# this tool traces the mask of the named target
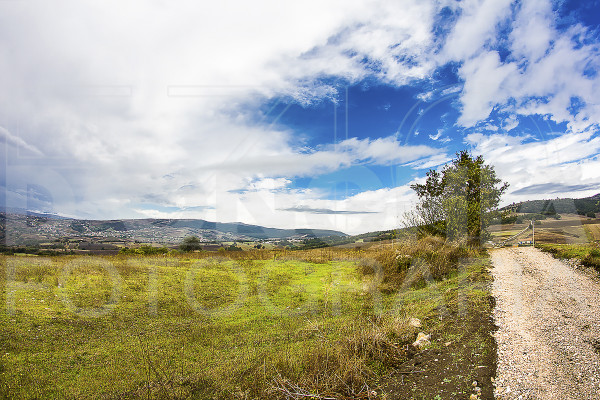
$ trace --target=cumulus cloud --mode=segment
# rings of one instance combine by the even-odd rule
[[[489,44],[496,41],[497,28],[499,23],[510,14],[510,8],[513,0],[467,0],[460,3],[460,17],[454,26],[446,41],[444,49],[442,53],[446,60],[464,60],[468,59],[482,51]]]
[[[499,55],[496,51],[492,51],[483,53],[476,57],[465,61],[459,72],[461,77],[466,81],[460,98],[463,106],[461,115],[458,122],[465,127],[470,127],[487,118],[490,114],[494,106],[505,101],[510,94],[505,89],[503,84],[505,80],[516,72],[516,66],[513,64],[505,64],[501,63]]]
[[[319,190],[292,189],[295,177],[313,177],[358,165],[379,166],[399,165],[417,170],[435,167],[447,161],[447,149],[421,145],[403,145],[391,132],[365,132],[335,143],[320,142],[309,146],[294,129],[257,119],[260,106],[277,97],[306,106],[325,101],[338,102],[339,87],[367,81],[397,87],[427,81],[417,99],[427,102],[456,97],[460,110],[459,127],[490,127],[489,115],[499,112],[496,135],[470,134],[465,141],[476,150],[489,156],[516,183],[515,190],[535,185],[540,167],[564,177],[569,172],[591,185],[598,180],[598,138],[591,126],[600,122],[599,75],[590,73],[600,67],[599,49],[591,31],[579,24],[559,29],[550,1],[467,0],[459,3],[447,1],[315,0],[285,4],[274,0],[220,2],[166,2],[134,0],[127,2],[52,1],[31,0],[20,2],[0,2],[0,122],[6,169],[3,184],[7,205],[25,206],[27,184],[46,189],[51,194],[53,210],[73,216],[108,218],[131,216],[184,216],[227,221],[238,220],[281,227],[300,226],[332,228],[345,223],[349,232],[362,228],[394,227],[399,209],[412,197],[407,186],[366,191],[342,200],[327,200]],[[517,135],[520,117],[539,114],[568,125],[570,131],[550,140],[498,134],[505,131]],[[437,71],[451,63],[459,82],[436,89]],[[297,207],[313,210],[345,210],[376,213],[378,220],[368,222],[363,214],[298,212]],[[435,33],[442,9],[449,9],[453,16],[447,23],[447,34]],[[439,133],[429,136],[439,144],[450,139]],[[381,100],[390,115],[400,107]],[[415,126],[415,133],[431,131],[429,127]],[[138,206],[147,202],[158,206],[153,210]]]
[[[494,166],[499,177],[511,184],[505,199],[506,203],[530,199],[532,194],[539,198],[555,197],[557,192],[563,196],[582,197],[596,194],[600,189],[600,173],[595,172],[600,165],[597,155],[600,151],[600,136],[597,130],[590,129],[584,132],[572,132],[543,141],[533,140],[531,136],[516,137],[503,134],[484,135],[480,133],[470,134],[465,138],[465,142],[472,147],[474,153],[483,155],[487,162]]]
[[[443,54],[450,59],[461,63],[459,74],[464,83],[464,89],[459,96],[462,107],[459,125],[471,127],[486,119],[494,108],[510,115],[545,115],[557,122],[568,122],[570,129],[582,130],[600,121],[600,108],[594,98],[600,84],[598,74],[590,75],[588,71],[597,69],[600,64],[600,51],[596,43],[594,33],[582,25],[576,23],[565,29],[557,27],[557,16],[550,1],[537,1],[530,0],[512,4],[508,1],[467,1],[462,6],[462,13],[452,32],[446,41]],[[574,97],[582,105],[575,115],[570,109]],[[506,127],[514,129],[516,120],[512,120]],[[509,53],[501,59],[499,52]],[[502,36],[506,31],[510,32],[507,38]]]
[[[437,156],[442,150],[424,145],[402,145],[394,135],[382,138],[372,139],[367,138],[363,139],[352,138],[344,140],[337,145],[333,146],[337,151],[346,154],[357,162],[369,163],[381,165],[390,165],[409,162],[428,157]]]
[[[312,1],[284,5],[275,1],[220,3],[131,1],[127,4],[61,0],[52,4],[34,0],[16,3],[2,2],[3,22],[0,27],[0,120],[8,126],[19,126],[19,137],[1,129],[0,133],[8,145],[28,152],[34,159],[26,166],[9,165],[7,191],[14,191],[28,182],[46,186],[52,192],[68,186],[67,194],[54,196],[56,209],[65,213],[101,217],[125,217],[134,203],[151,201],[163,206],[185,207],[233,203],[241,188],[262,194],[263,190],[285,189],[289,177],[319,174],[360,163],[385,164],[415,160],[436,153],[426,146],[404,148],[392,139],[352,140],[332,146],[302,150],[293,132],[257,122],[241,106],[248,107],[275,96],[283,96],[304,105],[335,98],[337,90],[326,78],[352,83],[370,77],[397,86],[428,76],[435,67],[431,52],[435,39],[431,30],[437,9],[433,3],[410,0],[399,3],[380,1]],[[47,180],[42,182],[36,164],[45,165]],[[247,179],[264,178],[249,185]]]

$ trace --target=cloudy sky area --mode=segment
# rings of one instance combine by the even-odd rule
[[[439,168],[463,148],[482,155],[511,186],[503,203],[529,199],[588,196],[600,192],[600,5],[599,1],[491,0],[314,1],[292,2],[271,1],[173,2],[158,0],[130,1],[0,0],[0,148],[6,173],[0,175],[1,201],[9,207],[18,207],[82,218],[200,218],[224,222],[240,221],[268,226],[328,228],[353,233],[395,228],[415,198],[408,185],[421,180],[429,168]]]

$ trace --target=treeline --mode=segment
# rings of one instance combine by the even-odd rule
[[[169,249],[165,247],[156,247],[147,245],[143,245],[135,248],[123,247],[119,252],[119,254],[138,255],[152,255],[165,254],[169,253]]]
[[[569,198],[550,200],[536,200],[528,201],[515,205],[514,210],[519,213],[539,213],[543,214],[549,211],[553,211],[555,213],[568,213],[591,216],[591,214],[595,214],[600,212],[600,201],[596,196],[588,198],[578,199]]]
[[[45,256],[55,256],[67,254],[74,254],[74,250],[64,251],[59,251],[51,249],[43,249],[38,246],[12,246],[0,245],[0,254],[10,255],[21,254],[27,254]]]
[[[372,242],[395,239],[399,234],[399,230],[391,230],[387,231],[380,231],[372,232],[351,236],[342,237],[338,236],[330,236],[326,237],[305,239],[301,245],[292,247],[295,249],[311,249],[355,243],[360,240],[367,242]]]
[[[537,221],[544,220],[548,218],[561,219],[561,215],[556,213],[552,214],[529,213],[521,215],[509,214],[500,216],[492,219],[490,222],[491,225],[508,224],[520,224],[528,222],[532,220]]]

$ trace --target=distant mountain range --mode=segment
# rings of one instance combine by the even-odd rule
[[[348,236],[344,233],[332,230],[310,229],[279,229],[241,223],[220,223],[197,219],[130,219],[108,220],[86,220],[65,218],[54,214],[47,214],[17,209],[3,209],[0,213],[0,241],[8,246],[47,242],[67,238],[88,238],[95,241],[102,240],[107,241],[113,239],[154,243],[171,244],[180,243],[184,237],[193,235],[198,237],[203,241],[231,241],[277,239],[279,240],[316,238],[332,236]]]
[[[596,213],[600,213],[600,193],[593,196],[584,198],[561,198],[542,200],[533,200],[516,203],[510,205],[502,208],[501,210],[509,210],[521,213],[540,213],[547,212],[552,207],[557,214],[565,213],[569,213],[585,215],[591,212]]]

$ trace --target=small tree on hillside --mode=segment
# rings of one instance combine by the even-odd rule
[[[186,252],[191,252],[197,250],[202,250],[201,243],[200,239],[198,237],[194,236],[189,236],[185,238],[184,238],[182,242],[179,247],[180,250]]]
[[[444,235],[452,240],[466,238],[472,243],[477,243],[487,235],[486,229],[493,217],[493,212],[498,206],[501,196],[508,188],[508,184],[497,178],[494,168],[490,165],[486,165],[482,156],[473,157],[467,150],[456,153],[456,158],[444,167],[441,172],[430,170],[424,184],[415,184],[410,187],[417,192],[419,199],[413,221],[431,233]]]

